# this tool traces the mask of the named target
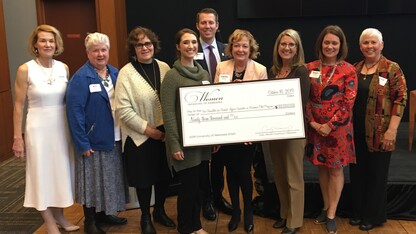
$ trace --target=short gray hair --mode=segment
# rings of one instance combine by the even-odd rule
[[[93,32],[95,33],[90,33],[86,36],[84,44],[87,51],[92,47],[90,46],[101,44],[105,44],[108,49],[110,49],[110,44],[109,37],[105,34],[97,32]]]
[[[379,42],[383,42],[383,38],[382,34],[378,29],[374,28],[366,28],[368,29],[364,29],[361,34],[359,39],[359,43],[361,43],[364,37],[371,36],[376,36],[379,41]]]

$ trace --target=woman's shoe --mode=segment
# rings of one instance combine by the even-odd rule
[[[293,228],[285,227],[282,231],[281,233],[284,234],[296,234],[299,228]]]
[[[77,231],[81,228],[78,226],[74,225],[70,225],[65,227],[61,225],[58,223],[57,224],[58,228],[64,229],[66,232],[72,232]]]
[[[150,215],[142,215],[141,218],[140,224],[141,228],[141,232],[144,234],[156,234],[156,231],[152,223]]]
[[[98,212],[96,218],[97,223],[103,223],[111,225],[123,225],[127,223],[127,219],[123,217],[118,217],[114,215],[107,215],[103,212]]]
[[[252,233],[254,232],[253,215],[253,211],[250,205],[245,205],[244,210],[244,228],[247,233]]]
[[[231,219],[228,224],[228,231],[231,232],[232,232],[238,228],[238,225],[240,221],[240,215],[233,215],[231,218]]]
[[[358,218],[350,218],[349,220],[349,224],[353,226],[357,226],[361,224],[362,220]]]
[[[372,224],[365,222],[364,222],[360,224],[359,229],[364,231],[368,231],[378,226],[380,226],[383,224]]]
[[[273,228],[278,229],[278,228],[282,228],[286,226],[286,219],[280,219],[280,218],[273,224]]]
[[[95,222],[85,222],[84,225],[84,231],[89,234],[105,234],[107,233],[103,230],[98,226],[97,226]]]
[[[249,225],[246,224],[244,228],[247,233],[254,233],[254,225],[252,224],[247,224]]]
[[[158,223],[168,228],[175,228],[176,226],[176,225],[167,215],[164,209],[154,209],[153,214],[153,220]]]
[[[335,218],[331,219],[330,218],[326,218],[326,230],[328,234],[337,234],[337,228]]]
[[[318,216],[314,221],[315,224],[322,224],[327,222],[327,210],[322,210],[320,214]]]

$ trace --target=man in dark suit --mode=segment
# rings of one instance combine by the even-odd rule
[[[224,52],[225,48],[224,44],[216,40],[215,36],[219,27],[218,14],[213,8],[205,8],[197,13],[196,22],[196,28],[198,29],[200,37],[199,40],[199,51],[195,59],[206,70],[211,74],[211,84],[214,81],[216,64],[227,59]],[[222,193],[224,186],[224,163],[221,158],[213,154],[210,168],[209,161],[203,161],[204,174],[204,178],[202,182],[203,200],[203,206],[202,208],[204,217],[209,220],[216,220],[216,214],[215,207],[227,214],[232,214],[232,207],[228,201],[223,197]],[[210,63],[213,59],[212,54],[209,53],[213,53],[215,57],[215,61],[211,65]]]

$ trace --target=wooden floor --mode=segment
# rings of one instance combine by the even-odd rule
[[[416,221],[387,220],[389,221],[381,227],[378,227],[368,232],[362,231],[355,227],[348,224],[348,219],[337,218],[338,233],[361,233],[397,234],[412,233],[416,233]],[[102,226],[107,233],[118,233],[122,234],[131,233],[140,233],[140,209],[127,210],[129,211],[120,212],[119,216],[126,217],[128,220],[128,224],[120,226]],[[230,217],[230,216],[222,213],[218,213],[218,218],[214,221],[208,221],[203,218],[201,218],[203,228],[210,233],[228,233],[227,227]],[[257,216],[254,216],[255,233],[280,233],[282,229],[273,229],[272,226],[274,221],[270,219]],[[65,209],[65,215],[71,222],[80,226],[82,230],[72,233],[83,233],[83,216],[82,207],[77,204],[69,208]],[[299,234],[322,234],[326,233],[324,225],[318,225],[314,224],[312,219],[305,219],[303,227],[299,230]],[[176,221],[176,196],[172,196],[167,199],[165,206],[167,214],[174,220]],[[154,223],[156,229],[159,234],[168,234],[177,233],[176,229],[168,229],[156,223]],[[234,233],[236,234],[245,233],[242,222]],[[46,233],[44,228],[42,225],[34,234],[41,234]]]

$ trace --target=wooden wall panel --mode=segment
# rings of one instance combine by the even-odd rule
[[[11,91],[9,90],[1,93],[0,94],[0,150],[0,162],[5,160],[13,156],[12,151],[13,135],[12,106],[13,106],[12,102],[12,98]]]
[[[96,10],[98,31],[106,34],[109,36],[111,45],[109,63],[114,66],[120,69],[128,62],[128,54],[126,44],[127,34],[126,11],[125,5],[125,1],[115,0],[96,0]]]
[[[56,26],[63,34],[65,44],[68,42],[65,31],[72,32],[67,35],[73,36],[76,35],[80,35],[80,39],[84,39],[86,35],[85,33],[73,33],[75,27],[81,27],[76,25],[74,27],[74,21],[69,21],[66,19],[72,17],[62,17],[62,20],[55,16],[47,16],[54,12],[49,10],[53,8],[57,9],[62,8],[67,9],[66,15],[67,14],[81,15],[83,19],[88,16],[95,16],[96,24],[94,29],[88,31],[91,32],[98,31],[106,34],[109,36],[111,46],[109,63],[119,69],[127,63],[128,61],[126,45],[127,33],[126,16],[125,1],[117,0],[79,0],[75,1],[69,0],[62,0],[58,1],[52,0],[36,0],[38,20],[39,24],[47,23]],[[85,62],[85,53],[78,55],[78,58]],[[89,5],[89,1],[94,1],[95,12]],[[70,66],[70,71],[75,72],[78,67],[76,66]],[[64,57],[66,52],[60,56]],[[62,12],[60,9],[55,12]],[[69,61],[67,65],[71,65]],[[74,71],[73,67],[77,68]],[[74,11],[77,7],[79,9]],[[79,46],[83,47],[83,44]]]
[[[12,100],[10,79],[8,57],[7,49],[5,28],[3,10],[3,2],[4,1],[0,0],[0,56],[2,57],[0,61],[0,162],[11,157],[12,155],[12,149],[11,151],[13,137],[12,104]]]
[[[9,90],[11,89],[10,82],[9,68],[8,57],[7,48],[6,37],[4,19],[3,9],[3,5],[2,0],[0,2],[0,54],[1,58],[0,63],[0,92],[4,92]]]

